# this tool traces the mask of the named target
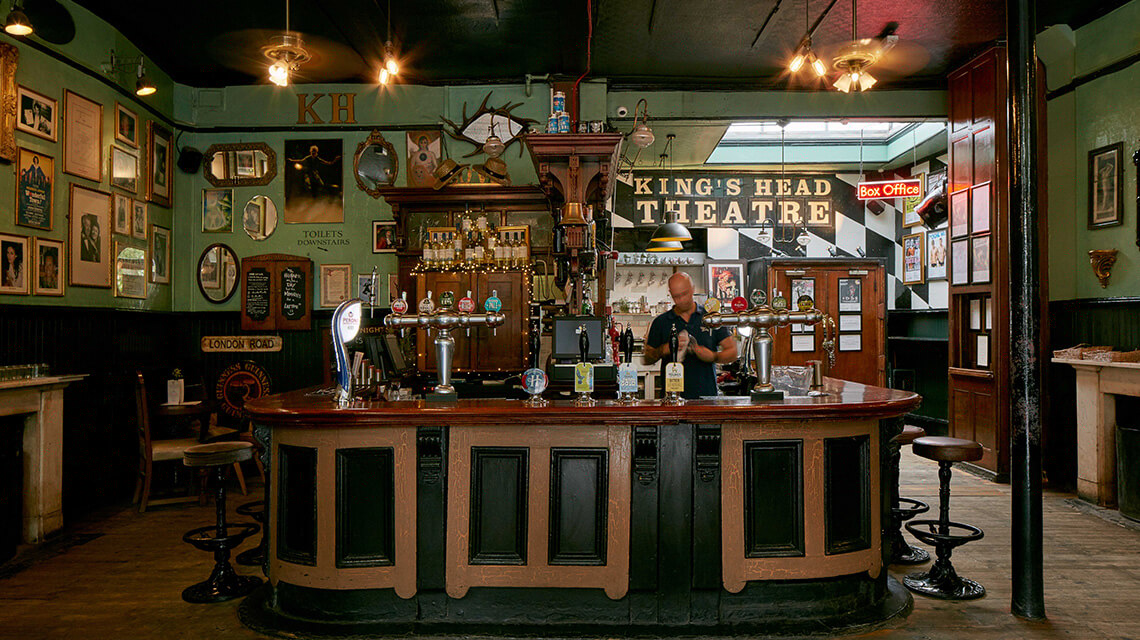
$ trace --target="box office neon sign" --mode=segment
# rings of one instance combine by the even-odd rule
[[[862,182],[857,184],[857,199],[865,200],[918,197],[922,195],[922,179],[909,179],[907,180],[900,180],[869,182]]]

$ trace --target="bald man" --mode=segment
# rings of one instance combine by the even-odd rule
[[[669,341],[674,325],[678,330],[679,361],[684,364],[684,388],[683,397],[693,399],[717,394],[715,365],[733,362],[737,359],[737,344],[725,327],[711,329],[700,325],[704,311],[693,301],[693,285],[690,277],[685,272],[677,272],[670,277],[668,283],[669,292],[674,304],[672,309],[656,317],[649,328],[643,351],[643,360],[647,365],[661,360],[661,373],[659,383],[663,387],[666,364],[673,360],[669,345]]]

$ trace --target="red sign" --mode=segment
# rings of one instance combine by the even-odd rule
[[[748,304],[747,300],[743,297],[735,297],[731,302],[731,307],[734,312],[739,313],[744,311],[748,308]]]
[[[922,195],[922,179],[910,179],[908,180],[900,180],[859,183],[857,187],[857,199],[862,200],[889,199],[893,198],[918,197]]]

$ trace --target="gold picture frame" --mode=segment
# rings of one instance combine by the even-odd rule
[[[31,237],[0,234],[0,294],[29,295],[31,288],[30,266],[31,246]]]
[[[33,254],[35,258],[35,266],[33,284],[34,295],[63,296],[65,291],[64,284],[65,279],[64,274],[65,250],[64,243],[60,241],[36,237],[34,241]],[[51,258],[51,263],[46,259]]]
[[[168,129],[152,121],[147,122],[147,150],[146,154],[147,180],[147,200],[163,207],[170,208],[173,198],[173,179],[174,151],[172,134]]]
[[[133,111],[125,107],[120,103],[116,101],[115,108],[114,133],[114,139],[136,149],[138,148],[138,115]]]
[[[0,159],[12,162],[16,159],[17,149],[14,133],[17,121],[17,86],[15,80],[19,57],[19,52],[16,46],[6,43],[0,43],[0,110]]]
[[[59,120],[58,116],[59,112],[58,101],[21,85],[17,89],[17,112],[16,129],[53,142],[57,142],[57,135]]]
[[[320,292],[320,306],[326,308],[335,307],[345,300],[352,298],[352,264],[321,264],[319,268]]]
[[[69,199],[68,264],[68,285],[102,288],[112,288],[112,266],[113,262],[111,236],[112,194],[72,183],[70,187]]]

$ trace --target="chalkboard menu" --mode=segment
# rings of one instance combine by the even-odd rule
[[[241,262],[243,275],[242,320],[242,330],[307,330],[311,328],[312,272],[312,262],[309,258],[282,254],[268,254],[246,258]]]

